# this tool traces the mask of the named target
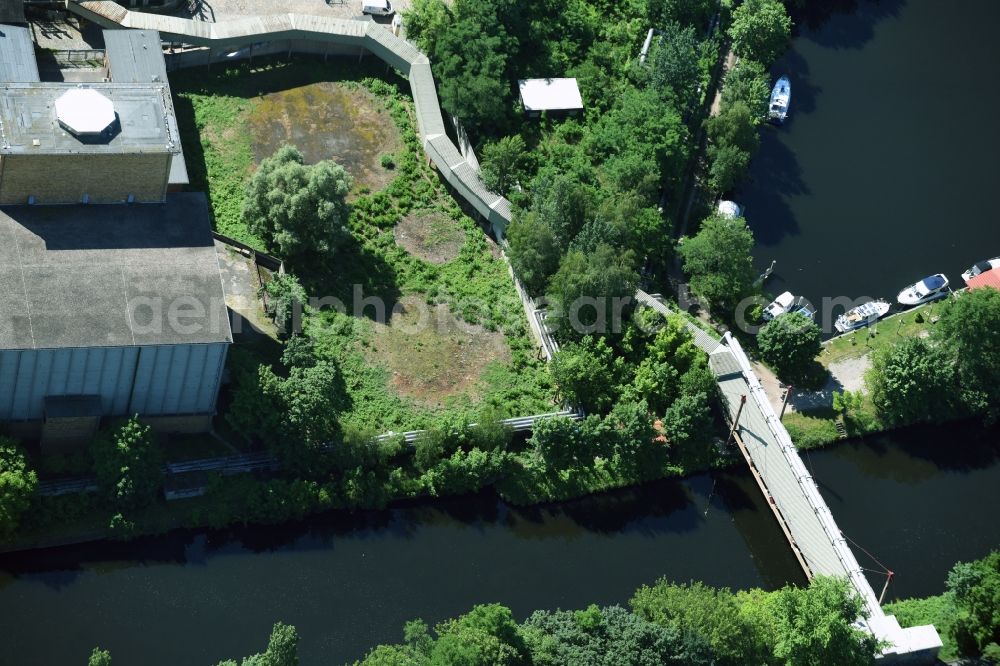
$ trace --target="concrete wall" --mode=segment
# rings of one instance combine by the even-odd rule
[[[165,198],[172,154],[165,153],[125,154],[118,153],[61,155],[39,154],[0,155],[0,204],[26,204],[29,196],[34,196],[37,203],[48,204],[79,203],[84,195],[88,195],[91,203],[118,203],[126,201],[130,193],[138,202],[162,202]]]
[[[103,416],[127,416],[137,413],[144,416],[207,415],[213,414],[227,351],[227,343],[195,345],[172,345],[137,347],[104,347],[0,351],[0,421],[37,421],[43,418],[45,396],[80,395],[100,395]]]

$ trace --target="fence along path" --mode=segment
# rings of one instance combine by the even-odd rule
[[[284,14],[245,18],[216,23],[131,11],[109,0],[67,0],[68,9],[103,27],[140,29],[158,31],[164,40],[217,49],[236,49],[273,40],[287,40],[292,51],[296,42],[313,44],[322,43],[364,48],[403,73],[409,80],[422,147],[447,182],[492,226],[499,238],[511,219],[511,205],[507,199],[492,192],[483,185],[475,168],[469,164],[447,135],[428,58],[408,42],[385,27],[372,21],[348,20],[309,15]]]
[[[738,341],[727,334],[720,343],[688,321],[688,325],[697,345],[708,353],[731,422],[735,421],[739,446],[807,575],[835,575],[847,578],[863,600],[869,616],[858,623],[886,644],[882,658],[933,658],[942,644],[933,626],[902,629],[894,617],[884,614],[872,589],[792,443],[790,437],[768,401],[753,370]],[[288,40],[292,51],[296,40],[362,47],[402,72],[409,79],[423,149],[448,183],[491,225],[499,238],[511,219],[511,203],[484,187],[477,173],[446,134],[429,60],[411,44],[373,21],[346,20],[294,14],[254,17],[215,23],[130,11],[109,0],[67,0],[67,8],[99,25],[158,31],[164,39],[210,48],[237,48],[271,40]],[[639,290],[636,300],[665,314],[671,312],[665,304]]]

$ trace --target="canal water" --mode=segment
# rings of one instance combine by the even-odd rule
[[[773,67],[773,75],[788,74],[792,83],[791,115],[784,127],[764,129],[761,148],[752,161],[748,180],[736,194],[758,241],[754,261],[761,271],[776,259],[775,273],[765,286],[774,294],[788,289],[820,306],[822,297],[883,297],[893,300],[900,289],[927,275],[943,271],[955,286],[964,286],[959,274],[976,261],[1000,255],[1000,226],[997,222],[997,156],[1000,151],[1000,123],[996,122],[1000,90],[994,83],[1000,48],[995,26],[1000,25],[1000,4],[992,0],[892,0],[848,2],[810,3],[822,9],[839,4],[855,9],[801,21],[792,49]]]
[[[0,556],[0,627],[11,664],[82,664],[95,643],[110,649],[123,664],[208,664],[261,649],[273,622],[281,620],[298,626],[304,665],[342,663],[361,657],[374,643],[400,640],[402,623],[417,616],[431,623],[464,612],[476,603],[501,602],[521,617],[538,608],[579,608],[589,604],[626,603],[635,587],[664,576],[677,581],[702,580],[716,586],[772,588],[804,579],[752,478],[740,464],[725,472],[663,482],[556,506],[525,510],[512,508],[486,494],[351,516],[328,517],[285,528],[256,528],[219,533],[180,532],[127,544],[104,543]],[[879,590],[883,566],[897,572],[888,598],[939,593],[954,561],[978,558],[1000,545],[1000,524],[990,517],[1000,498],[1000,432],[969,425],[906,431],[809,454],[805,458],[844,533],[856,543],[855,553]]]

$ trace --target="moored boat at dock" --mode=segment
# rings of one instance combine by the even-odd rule
[[[791,90],[790,81],[787,76],[782,76],[777,81],[772,91],[769,104],[768,119],[772,122],[779,124],[783,123],[787,116],[789,108],[791,96]]]
[[[978,262],[961,274],[964,282],[968,283],[970,279],[990,270],[1000,268],[1000,257],[994,257],[994,258]]]
[[[927,277],[903,289],[897,296],[897,302],[903,305],[915,305],[924,303],[947,296],[949,292],[949,279],[943,274],[936,274]]]
[[[836,319],[834,326],[836,330],[843,333],[872,324],[887,313],[890,309],[890,305],[887,301],[877,300],[867,302],[848,311]]]

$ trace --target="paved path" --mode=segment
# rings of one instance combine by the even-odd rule
[[[361,12],[361,0],[196,0],[187,7],[175,13],[175,15],[204,21],[215,22],[250,16],[262,16],[291,13],[303,15],[324,16],[343,19],[352,19],[365,18]],[[393,0],[392,4],[398,14],[410,10],[411,0]],[[392,19],[379,17],[378,21],[387,23]]]

